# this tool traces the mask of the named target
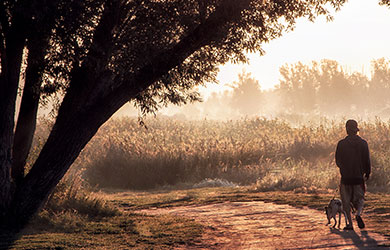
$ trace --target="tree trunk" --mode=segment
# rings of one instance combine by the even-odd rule
[[[24,226],[29,220],[42,206],[54,188],[62,178],[84,147],[97,131],[101,125],[111,117],[113,113],[121,107],[125,102],[108,106],[101,103],[90,107],[80,106],[78,112],[74,112],[73,102],[71,96],[66,96],[61,107],[54,127],[37,160],[30,171],[17,188],[8,216],[8,227],[17,231]]]
[[[11,185],[12,148],[14,131],[14,119],[16,98],[23,52],[24,42],[23,35],[17,32],[17,28],[10,30],[10,34],[6,42],[5,56],[2,55],[0,79],[0,158],[0,224],[8,208],[12,194]],[[18,27],[18,22],[15,20],[15,26]]]
[[[44,57],[44,50],[42,44],[30,44],[28,46],[28,65],[27,63],[25,83],[16,127],[13,148],[13,159],[12,172],[11,170],[12,177],[16,184],[20,183],[24,177],[25,167],[26,161],[31,147],[36,126],[36,121],[40,96],[40,86],[41,74]]]

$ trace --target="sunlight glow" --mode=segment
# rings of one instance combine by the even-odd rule
[[[228,64],[221,66],[218,78],[220,85],[208,84],[205,88],[201,88],[200,91],[206,98],[211,92],[221,92],[229,88],[227,84],[237,81],[239,72],[240,73],[244,70],[250,74],[259,81],[262,89],[268,89],[272,88],[279,83],[279,68],[286,63],[290,64],[294,64],[300,61],[308,65],[312,61],[319,61],[323,59],[327,59],[336,60],[343,68],[347,72],[353,72],[355,71],[370,75],[370,64],[372,60],[378,59],[384,57],[390,60],[390,32],[388,32],[388,25],[390,22],[390,8],[383,6],[379,6],[378,1],[354,0],[346,3],[340,11],[334,14],[334,21],[328,23],[324,17],[320,17],[313,23],[305,19],[298,20],[295,30],[283,35],[281,38],[271,41],[263,47],[266,53],[264,56],[253,54],[248,55],[250,59],[250,65],[245,65],[241,64],[237,65]]]

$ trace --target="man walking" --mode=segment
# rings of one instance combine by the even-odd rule
[[[346,131],[348,136],[338,142],[335,155],[336,163],[340,170],[341,175],[340,194],[344,209],[347,215],[347,225],[343,230],[353,230],[351,214],[351,204],[356,208],[356,220],[360,229],[366,227],[361,217],[364,204],[365,186],[365,181],[369,178],[371,170],[369,151],[367,142],[356,134],[359,131],[357,122],[354,120],[348,120],[346,123]]]

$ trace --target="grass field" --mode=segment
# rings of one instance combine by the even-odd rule
[[[93,186],[104,188],[115,188],[143,190],[188,183],[193,184],[208,178],[218,178],[242,185],[250,185],[257,183],[263,191],[278,190],[288,191],[303,187],[329,188],[336,189],[339,182],[339,171],[334,162],[334,152],[338,141],[346,136],[344,121],[319,120],[316,124],[309,124],[294,126],[284,121],[276,119],[255,118],[232,121],[182,121],[163,118],[150,118],[145,121],[147,128],[141,127],[135,118],[112,119],[101,128],[76,161],[73,168],[83,170],[83,177]],[[385,192],[390,190],[390,161],[387,155],[390,148],[390,123],[377,120],[369,122],[360,122],[360,135],[368,141],[372,160],[372,175],[367,187],[369,191]]]

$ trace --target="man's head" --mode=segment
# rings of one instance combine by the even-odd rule
[[[354,120],[351,119],[346,122],[346,130],[348,135],[356,135],[359,130],[357,122]]]

